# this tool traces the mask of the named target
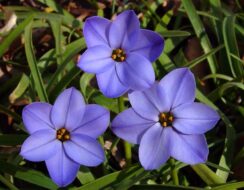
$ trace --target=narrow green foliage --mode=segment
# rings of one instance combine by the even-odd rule
[[[31,72],[34,82],[37,93],[41,101],[48,102],[48,98],[40,72],[38,68],[36,59],[32,42],[32,22],[31,22],[26,26],[24,34],[25,40],[25,51],[29,67],[30,67]]]
[[[203,49],[205,53],[207,53],[211,51],[212,47],[209,39],[207,35],[206,31],[200,18],[197,13],[195,8],[192,2],[192,0],[182,0],[183,5],[191,22],[196,34],[199,39]],[[209,67],[210,67],[212,73],[216,73],[217,66],[216,59],[214,55],[210,56],[207,59],[209,63]]]

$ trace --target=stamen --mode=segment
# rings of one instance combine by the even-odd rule
[[[67,129],[63,128],[60,128],[58,131],[57,129],[56,138],[62,142],[67,141],[65,140],[70,140],[70,133]]]
[[[159,116],[159,121],[162,127],[172,127],[173,122],[174,118],[172,113],[168,112],[162,112],[164,113],[160,113]]]
[[[122,62],[126,59],[126,55],[124,51],[125,50],[123,50],[120,48],[113,50],[111,57],[112,59],[118,62]]]

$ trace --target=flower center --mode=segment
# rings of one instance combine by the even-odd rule
[[[159,121],[161,125],[161,126],[166,127],[171,127],[174,119],[173,114],[170,112],[162,112],[164,113],[160,113],[159,116]]]
[[[126,59],[126,55],[124,50],[120,48],[113,50],[111,57],[112,59],[118,62],[122,62]]]
[[[63,127],[64,128],[60,128],[58,131],[57,129],[56,138],[62,142],[69,140],[70,140],[70,132],[66,129]]]

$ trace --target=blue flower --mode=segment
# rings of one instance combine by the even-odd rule
[[[219,120],[219,116],[217,112],[208,106],[201,103],[194,102],[196,89],[194,75],[186,68],[182,68],[180,69],[176,69],[165,76],[159,83],[155,83],[151,88],[142,92],[136,91],[129,94],[129,98],[132,108],[126,110],[119,114],[112,122],[112,130],[117,136],[130,142],[135,144],[139,144],[139,158],[142,165],[146,170],[156,169],[166,162],[170,156],[178,160],[188,164],[194,164],[206,162],[208,155],[208,148],[204,133],[214,127]]]
[[[83,31],[88,49],[82,54],[77,65],[84,71],[90,73],[95,73],[98,83],[99,88],[105,96],[113,98],[120,96],[129,90],[142,90],[150,87],[155,82],[155,76],[151,61],[155,61],[162,51],[164,45],[164,41],[160,35],[150,30],[140,29],[140,23],[134,11],[129,10],[120,13],[114,21],[110,21],[104,18],[94,16],[87,19],[84,25]]]
[[[86,105],[80,92],[74,88],[69,88],[61,93],[56,100],[53,106],[47,103],[36,102],[25,107],[22,114],[25,127],[31,136],[26,139],[22,146],[20,154],[26,159],[34,162],[45,161],[47,168],[52,179],[57,185],[62,187],[68,185],[74,180],[79,169],[80,164],[87,166],[96,166],[104,161],[104,153],[103,149],[95,139],[106,130],[110,120],[109,111],[102,107],[97,105]]]

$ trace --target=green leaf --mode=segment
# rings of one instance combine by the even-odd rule
[[[191,33],[187,31],[175,30],[158,30],[160,31],[156,31],[164,37],[186,37],[191,35]]]
[[[223,151],[219,162],[219,166],[230,170],[232,161],[234,146],[234,144],[236,136],[234,127],[225,114],[211,101],[205,96],[197,89],[196,92],[196,98],[200,101],[208,105],[219,112],[220,116],[225,124],[226,126],[226,134]],[[224,181],[224,183],[227,179],[229,174],[230,173],[225,171],[217,169],[216,174],[221,177]]]
[[[53,75],[49,82],[47,87],[47,91],[50,92],[51,90],[52,85],[56,82],[59,76],[61,76],[62,73],[66,67],[69,62],[70,64],[70,62],[76,54],[80,52],[80,51],[86,47],[85,43],[84,38],[81,38],[73,42],[66,46],[66,49],[63,56],[63,61],[56,71]]]
[[[224,47],[224,45],[222,45],[218,46],[219,47],[213,49],[209,52],[202,55],[203,56],[198,57],[195,59],[191,61],[187,64],[184,66],[187,67],[191,68],[195,67],[195,66],[203,61],[208,58],[208,57],[213,55]]]
[[[240,188],[244,188],[244,181],[240,181],[242,182],[237,182],[229,183],[222,185],[221,185],[211,188],[211,190],[234,190],[238,188],[238,189]]]
[[[91,98],[91,100],[97,104],[98,104],[107,108],[112,111],[116,113],[119,113],[117,99],[108,98],[101,94],[102,93],[96,93],[98,94],[94,94]]]
[[[51,8],[55,11],[58,12],[58,13],[63,15],[63,20],[65,24],[70,25],[73,27],[81,27],[82,23],[78,20],[75,19],[74,16],[64,9],[59,4],[53,0],[37,0],[40,2],[46,5]],[[50,14],[49,12],[48,14]]]
[[[32,77],[33,77],[35,88],[39,97],[41,101],[46,102],[48,102],[48,98],[44,85],[40,72],[37,66],[37,63],[32,42],[32,22],[31,22],[26,26],[24,34],[25,42],[25,51],[29,67],[30,67]]]
[[[205,80],[215,78],[222,79],[228,81],[232,81],[233,79],[233,78],[227,75],[221,74],[215,73],[217,74],[210,74],[205,76],[202,80]]]
[[[16,99],[20,98],[24,93],[28,87],[29,85],[29,77],[25,74],[23,73],[19,83],[12,93],[9,95],[9,99],[11,103],[14,103]]]
[[[178,186],[174,185],[167,184],[157,185],[153,185],[149,184],[151,185],[136,185],[132,186],[129,190],[204,190],[204,188],[193,187],[189,186],[185,187],[187,186],[176,185]]]
[[[160,31],[165,30],[168,28],[166,27],[169,23],[173,15],[173,10],[168,10],[170,11],[167,11],[161,19],[161,23],[157,24],[156,27],[155,31],[160,33]],[[163,26],[162,24],[163,22]]]
[[[93,175],[90,171],[89,168],[85,167],[86,166],[81,166],[79,171],[77,175],[78,180],[83,184],[83,185],[91,182],[95,180],[94,176]]]
[[[59,93],[66,87],[69,85],[72,80],[80,74],[81,70],[80,69],[79,70],[76,66],[72,68],[59,82],[54,88],[50,94],[51,94],[51,100],[54,100]]]
[[[225,18],[223,22],[223,34],[225,46],[230,68],[233,76],[236,77],[242,77],[243,75],[243,69],[244,71],[242,64],[239,60],[235,59],[231,56],[232,54],[238,57],[240,57],[237,42],[235,32],[235,23],[236,17],[237,16],[233,15]]]
[[[235,87],[240,88],[242,90],[244,90],[244,84],[240,82],[227,82],[217,88],[212,92],[208,95],[208,98],[212,100],[214,102],[216,101],[223,96],[225,91],[228,89]]]
[[[87,87],[88,87],[91,80],[94,76],[94,74],[87,73],[83,73],[80,79],[80,88],[82,93],[84,97],[87,97]]]
[[[228,169],[225,168],[211,162],[207,161],[206,164],[207,165],[220,170],[233,174],[233,172]]]
[[[216,184],[220,184],[226,182],[218,176],[210,169],[204,164],[196,164],[198,165],[193,165],[191,166],[194,171],[198,174],[205,183],[209,185]]]
[[[51,20],[49,21],[52,29],[53,34],[55,41],[55,45],[56,59],[59,66],[62,62],[62,48],[64,44],[62,44],[62,38],[61,23],[61,19],[56,19],[58,20]]]
[[[81,187],[77,188],[72,188],[72,190],[99,190],[104,189],[108,190],[117,189],[115,190],[123,189],[123,190],[128,188],[138,181],[139,180],[145,177],[150,172],[145,171],[144,169],[137,165],[124,170],[112,173],[97,179],[96,180]]]
[[[16,187],[8,180],[1,175],[0,176],[0,182],[1,182],[6,185],[9,189],[10,190],[20,190]]]
[[[43,187],[50,190],[56,190],[58,189],[57,185],[52,182],[52,180],[40,172],[22,167],[17,166],[13,164],[0,160],[0,166],[1,164],[0,171],[6,173],[13,175],[13,177],[27,182],[38,186]]]
[[[193,27],[197,36],[199,39],[203,49],[206,54],[212,50],[212,47],[209,39],[207,35],[206,31],[198,14],[197,13],[193,3],[192,4],[192,0],[182,0],[183,5],[185,9],[189,19],[190,20]],[[210,67],[212,73],[216,73],[216,69],[217,65],[215,56],[213,55],[212,55],[207,58],[207,59],[209,63],[209,67]]]
[[[16,38],[22,33],[25,28],[32,20],[34,16],[35,15],[31,15],[28,17],[22,22],[6,37],[4,39],[1,43],[0,46],[0,56],[1,58],[3,54],[7,51],[9,47]]]

